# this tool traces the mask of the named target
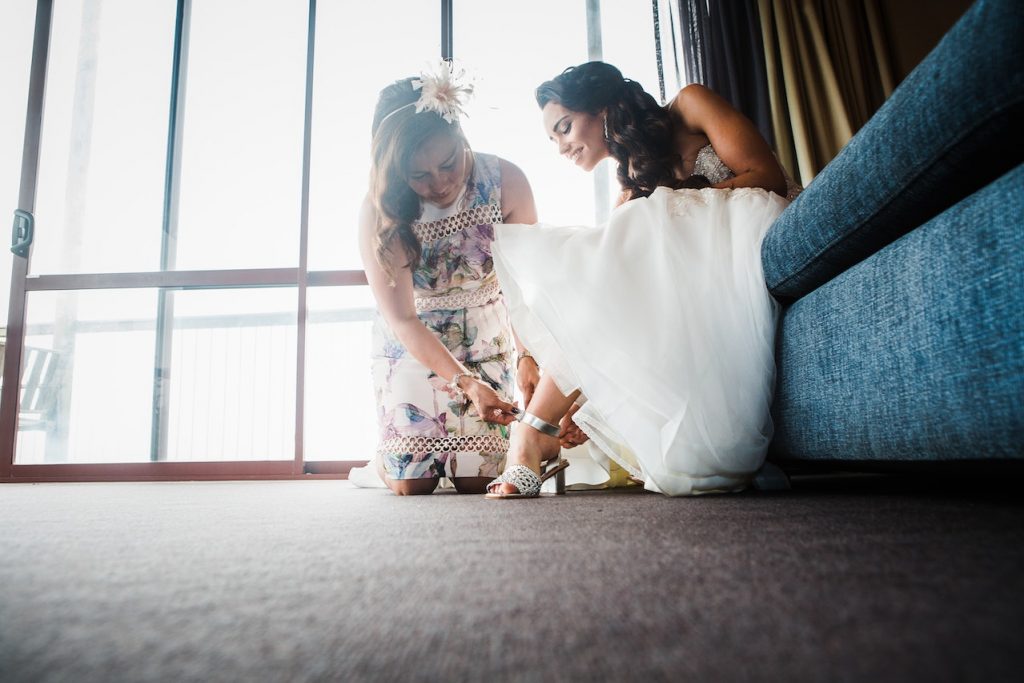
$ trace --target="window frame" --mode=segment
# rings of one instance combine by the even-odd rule
[[[182,156],[180,126],[184,113],[183,69],[186,62],[192,0],[176,0],[176,12],[164,194],[160,271],[29,275],[31,248],[26,256],[14,255],[3,376],[14,381],[4,381],[0,401],[0,482],[97,481],[344,478],[353,467],[364,465],[366,460],[304,460],[304,441],[307,311],[307,292],[310,287],[362,286],[368,284],[363,270],[308,270],[310,179],[317,0],[309,0],[304,102],[298,268],[173,271],[172,237],[176,230]],[[152,444],[149,463],[93,463],[16,464],[16,452],[21,369],[24,351],[26,299],[30,292],[138,288],[158,290],[156,368],[167,368],[170,361],[168,340],[173,329],[173,299],[167,295],[175,291],[242,287],[296,287],[298,299],[297,318],[295,433],[294,451],[278,460],[243,460],[170,462],[161,459],[166,453],[167,387],[154,379]],[[54,0],[37,0],[18,205],[18,209],[31,215],[35,209],[49,49]],[[440,0],[439,11],[442,59],[453,58],[453,0]],[[600,0],[587,0],[588,58],[600,59]],[[595,177],[595,201],[599,216],[607,212],[608,177]]]

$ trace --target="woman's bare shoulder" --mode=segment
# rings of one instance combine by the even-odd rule
[[[731,106],[715,92],[703,85],[697,83],[684,86],[665,107],[673,117],[691,131],[702,130],[701,121],[714,114],[732,110]]]
[[[505,159],[498,157],[501,175],[501,183],[502,211],[504,218],[507,222],[536,223],[536,210],[531,187],[525,173],[515,164]]]
[[[503,184],[510,180],[515,182],[526,181],[525,173],[514,163],[502,157],[496,157],[498,161]]]
[[[365,236],[376,232],[378,214],[377,210],[371,197],[368,193],[361,202],[358,217],[358,224],[360,235]]]

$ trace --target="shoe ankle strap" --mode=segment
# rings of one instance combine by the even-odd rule
[[[550,423],[529,412],[524,412],[519,421],[549,436],[555,437],[559,436],[560,430],[558,426]]]

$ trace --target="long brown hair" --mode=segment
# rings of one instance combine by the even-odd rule
[[[390,256],[399,248],[407,261],[406,266],[412,268],[419,260],[422,253],[422,246],[412,230],[412,225],[423,213],[420,198],[408,184],[407,169],[411,159],[427,139],[438,134],[452,135],[460,139],[468,150],[469,146],[458,122],[449,123],[432,111],[416,112],[414,103],[419,99],[420,92],[412,87],[413,77],[394,82],[381,91],[375,110],[372,126],[370,196],[377,213],[375,253],[380,264],[391,277],[395,276]]]
[[[610,154],[618,163],[617,179],[631,199],[650,195],[658,185],[677,188],[691,184],[676,177],[677,155],[674,144],[674,127],[668,112],[636,82],[624,77],[617,67],[599,61],[593,61],[565,69],[559,76],[541,84],[536,91],[537,104],[542,108],[550,102],[556,102],[570,110],[595,115],[603,110],[606,115],[606,140]]]

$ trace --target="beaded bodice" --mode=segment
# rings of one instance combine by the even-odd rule
[[[712,146],[708,144],[699,151],[694,164],[693,175],[700,175],[705,177],[711,185],[713,185],[736,176],[718,156]],[[786,170],[782,168],[787,187],[786,198],[791,201],[802,191],[802,187],[795,183]]]
[[[711,185],[716,184],[736,175],[724,164],[710,144],[708,144],[699,150],[695,161],[692,174],[702,176],[706,178]]]

